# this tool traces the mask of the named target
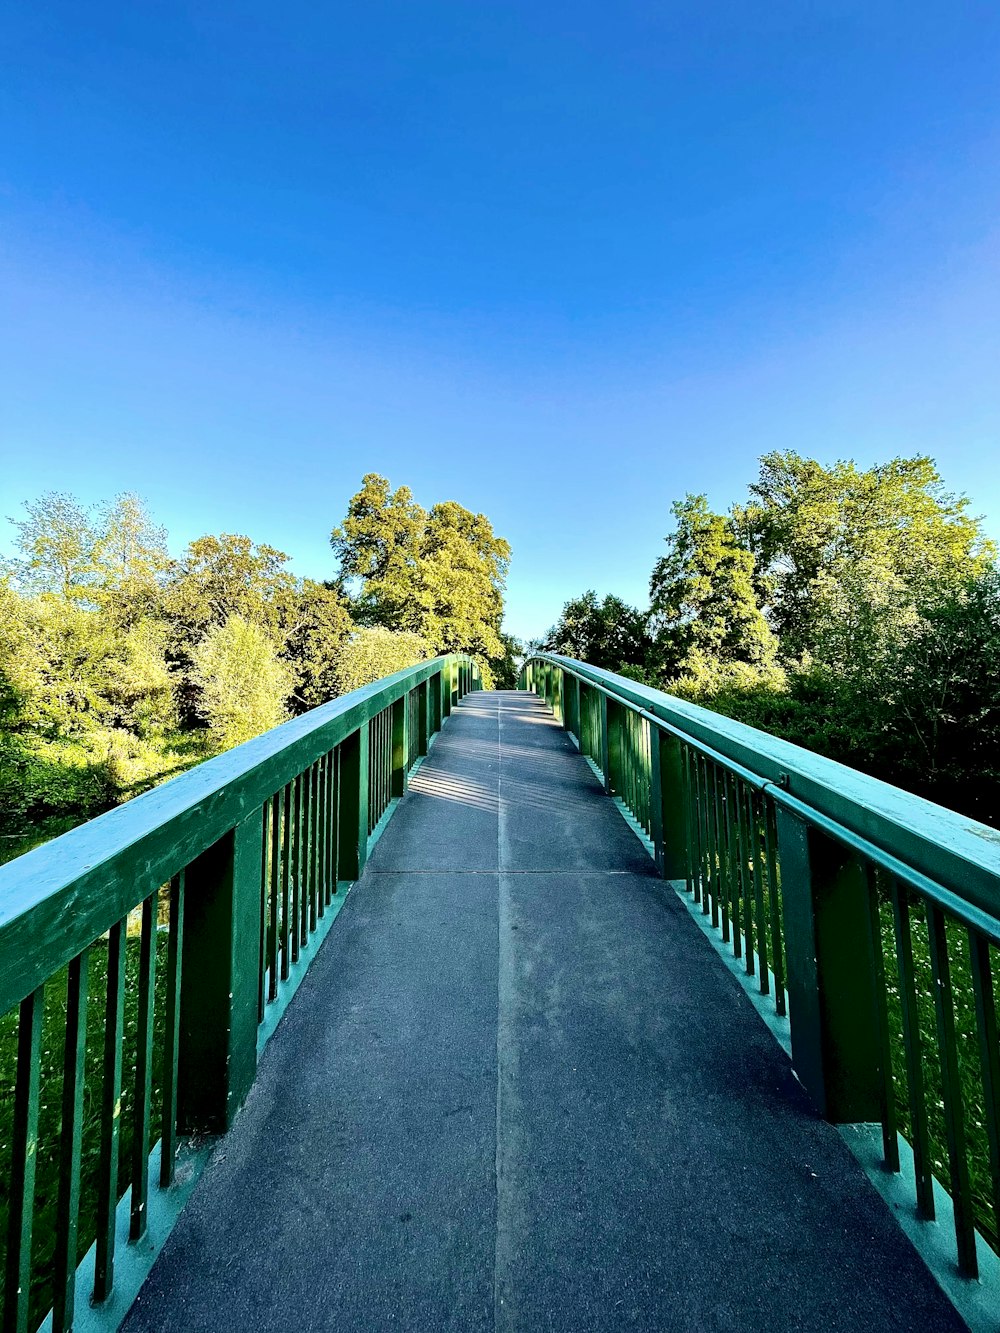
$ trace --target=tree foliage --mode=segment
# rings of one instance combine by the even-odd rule
[[[736,665],[768,671],[774,665],[777,643],[758,603],[755,587],[753,554],[739,543],[731,518],[710,511],[705,495],[689,495],[672,506],[676,527],[667,540],[667,553],[656,560],[650,582],[651,612],[668,674],[703,679],[718,669]]]
[[[510,676],[514,669],[512,644],[500,631],[509,548],[485,518],[449,501],[422,510],[404,486],[393,492],[383,478],[367,476],[334,537],[340,575],[327,584],[293,576],[286,553],[243,534],[203,534],[172,559],[165,534],[139,496],[124,492],[102,507],[87,507],[70,495],[52,491],[25,505],[16,525],[16,558],[0,561],[0,830],[9,838],[45,821],[84,818],[203,758],[208,751],[241,742],[283,719],[436,653],[453,649],[477,653],[487,682],[493,665]]]
[[[233,613],[220,625],[213,626],[193,650],[193,679],[200,692],[200,707],[217,747],[221,750],[237,745],[284,721],[287,715],[286,702],[293,683],[292,671],[279,658],[277,647],[262,626]]]
[[[335,679],[339,695],[375,682],[385,676],[413,665],[431,656],[427,643],[418,635],[405,631],[393,631],[380,626],[364,626],[356,628],[343,645],[338,657],[335,669]]]
[[[595,590],[589,590],[565,603],[559,620],[549,631],[540,645],[543,649],[582,660],[604,669],[618,671],[627,666],[646,669],[654,655],[654,641],[650,630],[649,615],[629,605],[614,595],[608,595],[599,601]]]

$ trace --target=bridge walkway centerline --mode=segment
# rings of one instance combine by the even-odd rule
[[[548,709],[530,693],[473,693],[465,697],[413,779],[265,1052],[247,1104],[214,1154],[123,1326],[132,1333],[243,1333],[247,1330],[598,1331],[608,1330],[959,1330],[963,1324],[833,1127],[821,1121],[770,1034]]]

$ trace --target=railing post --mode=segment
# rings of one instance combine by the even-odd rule
[[[604,695],[606,702],[605,709],[607,741],[607,759],[606,784],[609,794],[613,795],[620,789],[622,769],[622,714],[623,706]]]
[[[552,705],[554,715],[558,721],[564,722],[564,699],[563,695],[564,681],[564,674],[561,668],[553,668],[553,696]]]
[[[568,703],[565,722],[566,727],[576,738],[582,746],[581,725],[581,692],[579,678],[571,675],[568,679]]]
[[[450,665],[449,682],[450,698],[451,708],[456,707],[461,697],[459,683],[459,662],[452,660]]]
[[[654,844],[656,865],[661,876],[669,880],[686,879],[688,872],[688,826],[683,768],[682,741],[650,724],[650,790],[651,838]]]
[[[441,717],[442,721],[451,714],[451,688],[450,679],[451,665],[448,661],[442,665],[438,678],[441,700]]]
[[[429,682],[425,680],[417,686],[417,756],[426,756],[428,752],[429,732]]]
[[[613,789],[610,767],[610,736],[609,703],[608,697],[603,691],[599,691],[600,742],[601,768],[604,778],[605,791],[611,796]]]
[[[340,748],[340,780],[339,805],[338,880],[357,880],[363,872],[367,857],[368,827],[368,795],[369,731],[367,722],[342,742]]]
[[[256,811],[188,865],[185,872],[185,911],[181,965],[184,982],[181,992],[177,1084],[177,1129],[182,1134],[224,1132],[231,1124],[256,1075],[262,881],[261,876],[263,824],[260,809]]]
[[[408,736],[408,694],[391,704],[391,776],[390,793],[391,797],[400,797],[405,794],[407,782]]]
[[[844,847],[816,831],[779,805],[776,812],[781,891],[786,945],[793,1068],[826,1120],[836,1123],[874,1122],[882,1119],[874,973],[866,945],[871,920],[867,878],[859,861]]]

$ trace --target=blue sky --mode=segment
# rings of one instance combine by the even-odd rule
[[[322,578],[332,573],[328,535],[367,470],[409,485],[425,505],[448,497],[487,514],[513,547],[507,623],[520,636],[544,631],[566,598],[592,586],[641,602],[676,497],[701,490],[720,508],[741,497],[766,449],[869,462],[926,451],[1000,537],[1000,5],[783,0],[747,3],[555,3],[177,4],[13,4],[0,19],[0,515],[52,487],[94,503],[125,489],[142,493],[178,548],[204,531],[239,531],[290,552],[296,572]]]

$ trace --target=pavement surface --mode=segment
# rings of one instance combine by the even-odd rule
[[[410,786],[261,1060],[257,1082],[233,1129],[220,1144],[123,1326],[130,1333],[247,1333],[251,1330],[455,1330],[464,1333],[600,1333],[606,1330],[908,1330],[943,1333],[965,1328],[838,1135],[818,1118],[770,1034],[562,730],[533,695],[474,693],[457,709]]]

